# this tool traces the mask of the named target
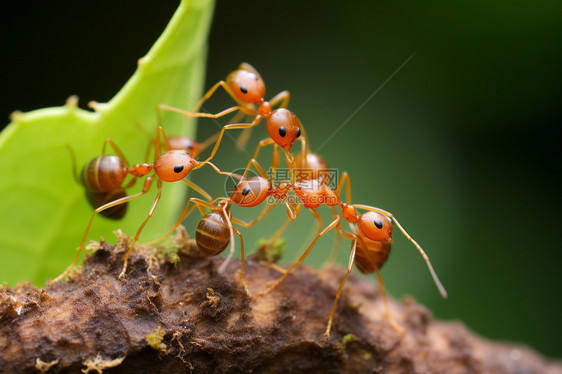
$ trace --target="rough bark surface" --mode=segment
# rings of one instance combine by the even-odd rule
[[[115,247],[102,242],[99,249],[86,260],[82,271],[63,283],[57,283],[41,291],[25,283],[14,288],[0,287],[0,373],[88,373],[350,373],[562,373],[562,364],[548,362],[526,347],[490,342],[475,336],[461,324],[434,321],[425,307],[406,301],[404,310],[393,303],[392,314],[406,330],[402,336],[389,326],[378,289],[372,282],[350,277],[340,302],[331,336],[326,340],[322,336],[337,287],[344,274],[342,269],[333,267],[315,270],[302,265],[275,290],[266,296],[255,296],[271,281],[279,277],[279,272],[250,259],[246,268],[246,280],[254,295],[251,300],[246,296],[239,282],[239,262],[233,260],[221,275],[217,271],[223,259],[201,256],[191,240],[179,240],[180,261],[175,264],[157,258],[151,248],[141,249],[131,256],[125,280],[118,280],[127,239],[123,236]]]

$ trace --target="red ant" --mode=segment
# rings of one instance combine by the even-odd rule
[[[234,252],[233,234],[239,235],[241,242],[241,281],[249,298],[251,295],[244,280],[244,247],[242,237],[239,231],[233,227],[232,222],[248,228],[267,216],[272,209],[278,202],[283,201],[287,208],[287,213],[291,220],[297,219],[292,208],[284,198],[288,189],[288,183],[282,183],[276,188],[272,188],[272,182],[265,171],[255,159],[249,162],[254,165],[261,175],[247,178],[234,174],[230,176],[239,180],[229,198],[221,197],[209,202],[196,198],[189,198],[176,222],[169,231],[160,238],[148,243],[153,244],[162,240],[172,233],[191,213],[195,208],[199,209],[203,217],[198,224],[196,232],[196,241],[199,248],[202,252],[210,256],[220,254],[231,243],[229,254],[219,269],[219,273],[224,270]],[[262,203],[267,197],[272,195],[278,197],[276,203],[266,206],[259,217],[248,223],[238,219],[232,218],[229,208],[231,204],[246,207],[253,207]],[[211,209],[211,213],[205,215],[203,208]],[[279,165],[275,164],[271,167],[275,168]],[[218,202],[217,206],[213,205]]]
[[[392,239],[393,221],[407,239],[411,241],[425,260],[434,281],[442,297],[447,298],[446,291],[439,280],[427,256],[421,247],[405,230],[391,213],[375,207],[357,204],[350,204],[351,196],[350,182],[348,174],[344,172],[335,191],[326,185],[314,180],[299,182],[291,186],[293,190],[305,208],[314,210],[324,204],[331,206],[340,206],[344,220],[351,224],[357,224],[359,233],[348,233],[341,230],[339,215],[335,215],[333,221],[320,232],[299,259],[276,281],[259,295],[267,294],[277,287],[288,274],[306,258],[318,239],[336,226],[341,235],[348,239],[352,240],[352,245],[347,272],[338,289],[336,295],[324,336],[329,336],[337,302],[355,261],[368,273],[376,271],[386,307],[387,318],[392,326],[399,331],[403,331],[391,317],[385,293],[385,288],[378,270],[385,262],[389,252]],[[346,181],[346,193],[347,203],[343,203],[339,196]],[[386,251],[386,257],[373,258],[371,252]],[[358,216],[357,209],[369,211]]]
[[[196,198],[189,198],[177,221],[171,229],[159,239],[152,241],[146,244],[153,244],[162,240],[172,233],[191,213],[196,207],[200,210],[203,217],[198,224],[196,232],[196,241],[200,250],[207,255],[212,256],[222,253],[231,241],[230,253],[221,266],[218,272],[222,272],[228,263],[234,252],[233,234],[239,235],[241,242],[241,280],[247,295],[252,297],[245,283],[243,275],[244,267],[244,247],[241,233],[233,227],[232,222],[247,228],[251,227],[264,218],[270,213],[277,203],[282,202],[286,205],[288,220],[273,236],[270,242],[279,236],[289,224],[297,218],[300,210],[300,205],[290,205],[286,198],[291,185],[284,181],[273,189],[274,179],[270,178],[262,167],[255,159],[251,159],[240,181],[235,187],[229,198],[217,198],[210,203]],[[259,205],[270,195],[276,199],[275,203],[266,205],[259,216],[248,223],[238,219],[233,218],[228,208],[232,204],[244,207],[253,207]],[[297,156],[297,162],[305,170],[312,172],[313,177],[317,175],[323,177],[328,174],[327,163],[319,155],[309,154],[306,159],[302,159],[302,153]],[[272,163],[272,177],[275,175],[275,171],[279,165],[278,152],[274,152]],[[244,177],[253,164],[260,175],[249,178]],[[319,233],[324,225],[320,216],[316,210],[310,210],[319,223]],[[203,207],[212,210],[207,216],[202,210]],[[218,207],[213,205],[218,201]],[[303,152],[305,147],[303,140]],[[234,173],[234,177],[239,178]]]
[[[354,263],[357,263],[361,271],[368,273],[376,272],[381,288],[388,321],[398,332],[403,329],[395,323],[391,316],[386,296],[384,284],[379,272],[380,267],[385,263],[389,253],[392,240],[392,223],[396,224],[400,230],[416,247],[426,262],[435,283],[442,297],[446,298],[447,294],[431,265],[429,259],[421,247],[405,230],[391,213],[375,207],[350,203],[351,191],[348,173],[344,172],[335,191],[321,180],[303,180],[294,184],[287,181],[281,182],[277,187],[273,187],[272,182],[256,160],[252,159],[249,164],[254,165],[261,175],[241,180],[229,198],[218,198],[224,203],[220,221],[227,223],[222,225],[221,245],[215,244],[222,252],[233,235],[228,236],[226,230],[231,234],[233,230],[230,216],[226,213],[227,205],[233,204],[245,207],[252,207],[261,204],[267,197],[272,196],[276,199],[275,203],[265,207],[260,216],[248,223],[237,220],[238,224],[249,227],[265,217],[278,202],[282,201],[287,207],[287,213],[291,221],[295,220],[300,210],[300,205],[289,204],[288,193],[292,190],[305,208],[309,209],[318,222],[322,222],[317,208],[324,204],[330,207],[340,206],[344,220],[351,224],[357,224],[357,228],[351,232],[343,232],[340,223],[340,216],[335,213],[332,222],[319,232],[303,254],[281,277],[259,295],[264,295],[274,290],[294,268],[303,262],[319,239],[335,227],[342,236],[353,241],[347,272],[337,291],[324,336],[329,336],[337,302]],[[212,204],[193,198],[188,201],[179,219],[167,235],[173,231],[190,213],[198,204],[217,210]],[[343,203],[339,196],[346,182],[346,195],[347,203]],[[243,260],[242,262],[242,281],[248,295],[248,290],[243,279]],[[369,211],[358,216],[357,209]],[[189,210],[188,206],[190,201],[195,204]]]
[[[118,155],[111,158],[113,167],[107,169],[102,172],[98,169],[87,169],[88,185],[99,189],[103,188],[108,191],[117,190],[129,174],[133,176],[133,180],[144,177],[153,172],[145,181],[141,192],[128,196],[122,197],[96,208],[88,224],[75,259],[65,271],[50,283],[56,282],[63,278],[72,269],[84,247],[86,239],[94,218],[97,214],[109,209],[126,203],[149,192],[154,179],[156,179],[158,191],[147,217],[141,225],[125,256],[123,268],[118,278],[123,278],[126,271],[128,258],[144,227],[153,214],[159,202],[162,188],[162,182],[174,182],[181,181],[210,200],[210,196],[198,186],[188,180],[184,179],[192,170],[198,169],[207,164],[214,168],[217,173],[225,175],[232,176],[232,173],[222,172],[213,164],[208,159],[203,162],[199,162],[192,158],[186,150],[172,150],[161,126],[156,131],[154,162],[152,164],[144,163],[129,167],[127,162],[120,150],[109,138],[105,141],[102,154],[105,150],[105,144],[110,144]],[[166,151],[161,155],[162,143]],[[99,166],[101,164],[93,163]]]
[[[85,187],[86,195],[89,204],[95,209],[108,203],[127,196],[125,191],[130,188],[136,183],[137,177],[133,177],[127,185],[122,186],[128,174],[127,170],[129,166],[125,157],[118,147],[110,139],[106,139],[103,145],[101,155],[92,159],[84,166],[79,175],[77,172],[75,155],[73,150],[70,145],[66,145],[71,154],[73,174],[76,181]],[[191,157],[195,157],[217,139],[217,134],[200,143],[186,136],[171,136],[167,137],[168,144],[170,150],[184,150],[188,152]],[[101,215],[107,218],[117,220],[123,218],[126,212],[128,204],[124,203],[99,212]],[[106,147],[109,144],[113,149],[116,155],[106,155]],[[150,149],[155,141],[151,140],[146,150],[145,161],[147,160]],[[209,200],[212,200],[208,195],[202,194]],[[138,127],[145,132],[147,131],[139,125]]]
[[[306,139],[306,135],[298,117],[292,112],[286,108],[290,95],[288,91],[283,91],[275,96],[271,101],[265,101],[265,83],[257,70],[247,63],[242,63],[237,70],[230,73],[225,81],[220,81],[213,86],[196,105],[193,112],[189,112],[163,104],[158,106],[159,109],[180,113],[187,117],[218,118],[237,111],[246,115],[254,116],[252,123],[232,124],[225,125],[221,130],[210,157],[214,156],[219,146],[225,131],[231,129],[249,129],[258,125],[263,118],[267,118],[266,127],[270,137],[261,141],[258,148],[275,143],[283,148],[289,168],[294,162],[289,151],[296,139],[302,135]],[[197,112],[205,101],[209,99],[220,86],[239,104],[215,114]],[[275,104],[280,103],[280,108],[272,110]],[[254,105],[258,105],[257,110]]]

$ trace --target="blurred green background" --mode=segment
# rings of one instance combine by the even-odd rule
[[[460,320],[479,334],[492,339],[523,342],[552,357],[562,357],[560,267],[562,260],[560,232],[561,123],[562,7],[554,2],[446,2],[384,1],[353,3],[287,1],[267,2],[255,1],[222,1],[217,5],[209,46],[209,63],[206,88],[223,78],[243,60],[257,67],[267,83],[267,98],[286,88],[292,92],[290,106],[307,129],[313,151],[322,155],[331,166],[351,173],[353,202],[376,206],[393,212],[412,236],[424,247],[451,298],[442,301],[416,249],[396,232],[392,255],[382,271],[388,289],[396,299],[409,294],[430,308],[438,319]],[[36,7],[14,3],[1,27],[3,92],[1,111],[5,117],[15,109],[26,111],[47,106],[61,105],[70,94],[78,94],[83,108],[88,100],[108,101],[136,69],[136,60],[145,53],[161,32],[178,4],[170,1],[152,5],[130,1],[115,3],[105,1],[97,3],[46,4]],[[315,223],[305,210],[287,232],[288,261],[292,260]],[[242,234],[251,249],[257,240],[273,232],[286,219],[284,209],[279,207],[270,218]],[[215,161],[224,170],[243,168],[249,155],[236,149],[228,136]],[[214,195],[224,195],[224,185],[209,173],[201,172],[193,179]],[[318,265],[331,253],[331,237],[320,240],[307,262]],[[215,112],[233,104],[224,94],[218,94],[205,107]],[[216,122],[200,120],[198,138],[204,139],[218,130]],[[253,132],[249,149],[267,134],[263,125]],[[235,208],[234,215],[250,218],[258,212]],[[344,265],[348,251],[342,249],[339,261]],[[192,232],[197,217],[186,223]],[[30,177],[41,178],[41,171],[34,171]],[[267,151],[261,163],[268,164]],[[186,108],[193,105],[186,96]]]

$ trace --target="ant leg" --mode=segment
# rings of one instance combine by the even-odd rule
[[[259,263],[260,265],[268,267],[280,273],[281,274],[285,274],[286,270],[280,266],[273,262],[270,262],[267,258],[265,254],[270,247],[274,247],[275,243],[282,234],[287,228],[292,221],[288,218],[282,226],[276,231],[272,237],[258,247],[257,252],[261,258],[266,258],[265,260],[260,260]]]
[[[148,221],[152,216],[159,202],[161,196],[162,186],[162,181],[158,179],[157,186],[158,192],[151,208],[147,217],[138,229],[134,239],[127,252],[125,255],[123,268],[121,274],[119,275],[119,279],[122,279],[125,275],[127,267],[128,258],[135,244],[138,240],[141,233]],[[144,187],[142,192],[145,191]]]
[[[286,207],[288,216],[291,221],[295,221],[298,216],[302,205],[296,205],[296,206],[293,211],[293,209],[289,202],[285,199],[283,201]]]
[[[148,162],[151,148],[154,144],[150,134],[149,133],[140,123],[136,122],[135,121],[135,126],[143,133],[145,134],[149,141],[147,147],[145,151],[144,162]],[[162,122],[160,117],[160,113],[157,109],[158,125],[161,126]]]
[[[317,210],[318,209],[311,209],[310,211],[312,215],[313,215],[317,222],[317,230],[316,232],[312,231],[310,232],[297,254],[298,257],[302,253],[303,253],[306,247],[306,243],[307,243],[312,240],[317,235],[321,232],[324,226],[323,221],[320,215]],[[336,215],[335,213],[334,216]]]
[[[207,164],[211,166],[218,174],[225,175],[235,179],[242,180],[243,178],[243,177],[235,173],[229,172],[225,172],[220,170],[217,166],[212,163],[208,161],[204,164]],[[196,169],[200,167],[198,167],[193,168]]]
[[[200,187],[194,183],[186,179],[182,179],[181,181],[204,197],[207,201],[211,201],[212,199],[212,197],[204,190]]]
[[[289,219],[287,219],[285,223],[276,231],[268,241],[266,244],[267,245],[273,245],[283,233],[287,228],[292,221]]]
[[[385,307],[385,311],[386,317],[390,325],[398,332],[402,334],[404,333],[404,329],[399,325],[395,322],[390,312],[390,309],[387,296],[386,294],[386,290],[382,277],[378,268],[374,268],[377,275],[377,279],[381,290],[381,293]]]
[[[253,297],[252,296],[248,288],[244,279],[244,270],[245,262],[244,245],[243,238],[241,234],[236,228],[232,227],[233,230],[236,235],[240,238],[241,250],[241,265],[240,274],[241,282],[246,293],[248,297],[249,298]]]
[[[228,225],[229,230],[230,234],[230,250],[228,255],[220,266],[217,271],[220,275],[225,270],[228,264],[233,256],[235,250],[234,233],[234,228],[232,225],[229,215],[226,210],[228,207],[228,205],[225,205],[222,209],[223,216]]]
[[[253,128],[249,128],[243,130],[236,140],[236,147],[241,150],[245,149],[245,148],[250,137],[252,133]],[[246,114],[240,111],[228,122],[231,123],[237,123],[242,121],[242,120],[246,115]]]
[[[300,137],[296,140],[301,142],[301,164],[299,165],[295,165],[296,168],[298,166],[297,170],[302,169],[300,170],[305,170],[309,169],[308,165],[307,154],[307,145],[308,145],[306,141],[303,137]]]
[[[425,261],[427,265],[434,282],[440,293],[443,298],[447,298],[447,293],[444,287],[438,278],[430,262],[428,257],[421,247],[405,230],[400,224],[396,218],[391,213],[381,209],[365,205],[357,204],[352,205],[357,209],[362,209],[376,212],[381,214],[393,220],[403,234],[418,250],[422,256]]]
[[[339,250],[341,246],[341,242],[342,234],[343,232],[340,224],[338,224],[333,247],[330,255],[327,260],[328,263],[334,263],[339,253]],[[337,214],[334,207],[329,207],[332,211],[333,215]]]
[[[215,208],[213,204],[196,198],[189,198],[184,207],[178,219],[169,231],[159,238],[146,243],[147,244],[152,245],[159,242],[163,240],[167,237],[175,230],[180,226],[181,222],[187,218],[196,207],[205,207],[211,209]],[[203,217],[206,213],[200,210]],[[189,207],[189,203],[193,203],[190,209]]]
[[[210,146],[211,144],[215,143],[220,133],[220,131],[211,136],[201,143],[200,144],[201,148],[201,152]]]
[[[259,167],[255,165],[258,164],[257,159],[260,149],[262,148],[276,143],[270,138],[266,138],[261,140],[258,144],[251,159],[248,163],[244,172],[243,177],[245,178],[249,170],[252,163],[255,162],[254,164],[257,168]],[[258,170],[263,177],[268,178],[266,173],[265,172],[261,173],[260,169],[263,170],[261,167]]]
[[[258,222],[265,218],[273,209],[278,203],[278,201],[274,202],[276,203],[266,205],[259,216],[248,223],[241,220],[240,219],[232,218],[231,221],[243,227],[248,228],[252,227],[253,226]]]
[[[118,158],[124,162],[127,167],[130,165],[124,155],[115,143],[109,138],[107,138],[104,142],[103,146],[102,147],[102,156],[105,155],[106,145],[108,144],[112,147]]]
[[[275,143],[274,145],[273,143],[273,148],[271,166],[270,171],[271,169],[271,184],[275,186],[275,180],[277,169],[279,168],[280,162],[279,151],[278,153],[279,146]]]
[[[240,150],[244,150],[248,142],[253,130],[253,128],[248,128],[243,130],[236,140],[236,147]]]
[[[249,108],[242,106],[233,106],[215,114],[208,113],[192,112],[188,112],[181,109],[170,106],[163,104],[159,104],[158,107],[159,110],[164,110],[184,115],[187,118],[211,118],[215,119],[237,111],[243,112],[245,114],[253,116],[258,115],[258,112],[254,109]]]
[[[149,191],[152,181],[151,177],[148,177],[145,182],[145,184],[142,191],[136,194],[130,196],[126,196],[104,205],[94,210],[94,212],[88,224],[80,245],[78,252],[70,266],[60,275],[56,278],[49,282],[50,285],[59,281],[65,277],[75,265],[83,249],[90,229],[96,214],[113,207],[122,204],[124,204],[138,197],[143,195]]]
[[[289,102],[290,96],[290,92],[285,90],[281,92],[276,95],[269,101],[272,107],[278,103],[280,102],[279,107],[282,108],[287,108]]]
[[[251,165],[254,165],[256,169],[262,178],[269,179],[270,179],[266,172],[264,170],[256,159],[252,158],[248,163],[244,173],[242,176],[243,179],[245,179],[247,174],[250,169]]]
[[[293,157],[291,153],[285,149],[282,150],[284,154],[287,167],[290,171],[290,179],[291,183],[295,183],[295,175],[294,171],[296,168],[295,162]]]
[[[254,119],[251,124],[230,124],[223,127],[219,133],[217,140],[213,149],[210,156],[204,161],[194,168],[196,169],[199,168],[208,163],[213,158],[217,151],[225,131],[232,129],[242,129],[257,126],[260,122],[262,118],[259,114]]]
[[[201,108],[203,103],[209,99],[216,91],[219,87],[222,87],[231,98],[236,101],[239,105],[243,105],[243,103],[236,97],[228,86],[225,82],[221,80],[211,87],[205,94],[197,103],[193,109],[194,112],[198,112]]]
[[[340,219],[339,215],[334,218],[334,219],[314,240],[303,254],[296,263],[295,263],[276,281],[271,285],[264,291],[258,295],[266,295],[278,286],[289,273],[297,266],[304,261],[304,260],[308,255],[316,243],[319,238],[321,237],[333,228],[339,223]]]
[[[346,202],[348,205],[351,204],[351,191],[350,178],[348,173],[344,171],[341,176],[336,190],[336,195],[340,196],[342,190],[345,182],[347,181],[346,188]]]
[[[75,153],[72,147],[68,143],[64,145],[66,146],[66,147],[70,153],[71,157],[71,162],[73,175],[77,183],[81,184],[80,178],[78,177],[78,173],[76,165],[76,158]]]
[[[357,244],[357,240],[358,239],[354,238],[352,243],[352,247],[350,255],[349,260],[347,271],[343,279],[338,288],[334,301],[330,314],[326,330],[323,335],[325,338],[329,337],[334,315],[336,308],[337,302],[340,296],[346,281],[353,268],[355,257]]]
[[[133,177],[129,182],[124,188],[121,189],[125,190],[128,189],[134,186],[135,185],[138,178],[134,176]]]
[[[160,157],[161,153],[161,143],[162,141],[164,145],[164,149],[167,151],[171,149],[170,148],[167,138],[163,129],[162,126],[158,126],[157,131],[156,137],[154,142],[155,148],[155,152],[154,163]]]

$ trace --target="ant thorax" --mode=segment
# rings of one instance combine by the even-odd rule
[[[298,182],[293,185],[293,190],[305,207],[310,209],[317,208],[324,204],[331,206],[339,205],[341,201],[336,193],[326,185],[322,183],[320,179],[312,179]]]
[[[129,168],[129,173],[134,176],[137,177],[143,177],[149,173],[153,168],[154,166],[151,164],[143,163],[141,164],[136,164]]]

